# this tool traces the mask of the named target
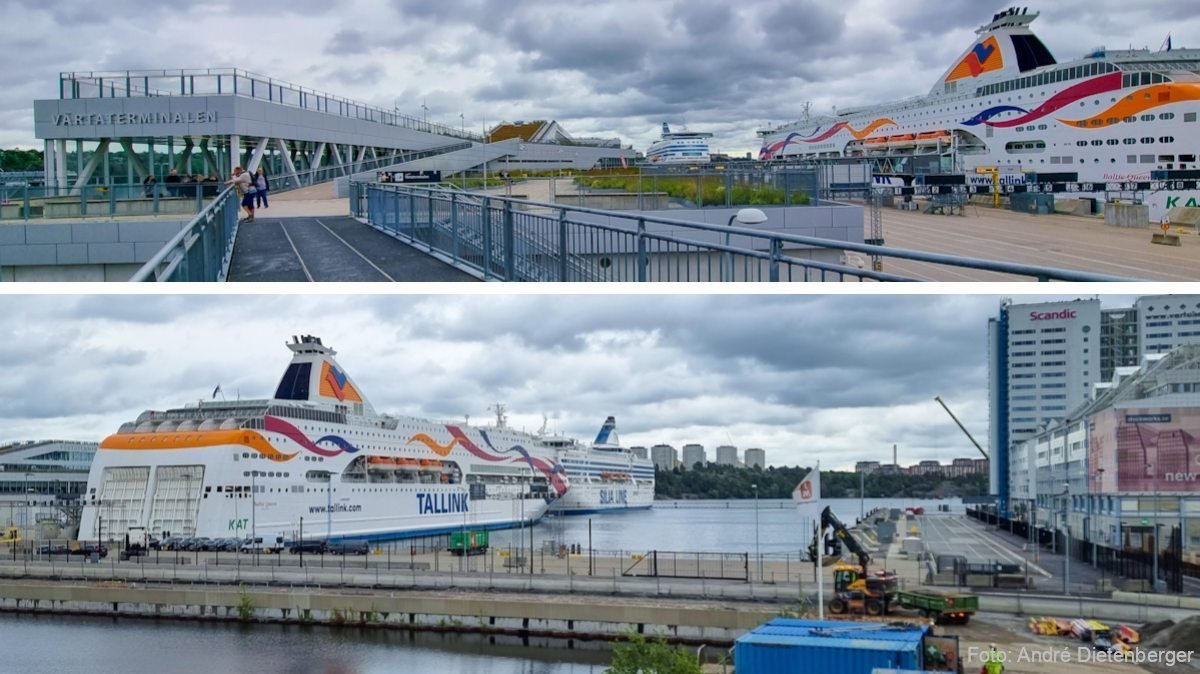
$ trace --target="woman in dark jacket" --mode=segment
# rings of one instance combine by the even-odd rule
[[[269,180],[263,168],[259,167],[256,172],[255,177],[255,183],[257,190],[255,194],[257,208],[269,208],[267,196],[267,193],[270,188]]]

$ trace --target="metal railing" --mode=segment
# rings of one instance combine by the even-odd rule
[[[205,69],[181,69],[59,72],[59,95],[61,99],[176,96],[205,96],[226,95],[247,97],[284,105],[430,133],[483,142],[483,136],[452,126],[433,123],[400,113],[236,68],[209,68]]]
[[[1131,279],[1068,270],[973,258],[680,220],[634,212],[630,213],[465,193],[438,188],[351,183],[351,213],[374,227],[486,280],[550,282],[829,281],[913,281],[917,279],[797,256],[825,250],[828,257],[849,252],[1027,277],[1042,281],[1127,281]]]
[[[131,277],[132,282],[163,282],[180,281],[185,282],[224,281],[227,275],[237,231],[238,223],[239,200],[233,187],[227,187],[205,208]]]
[[[0,222],[103,217],[192,215],[202,211],[206,202],[216,197],[222,187],[217,182],[189,183],[171,183],[159,182],[152,185],[107,183],[91,184],[81,187],[64,187],[24,185],[0,188]]]

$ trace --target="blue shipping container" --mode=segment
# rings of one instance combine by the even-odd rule
[[[921,670],[923,665],[921,649],[923,639],[930,628],[916,625],[890,626],[885,624],[785,619],[775,619],[739,638],[735,644],[734,661],[737,674],[870,674],[876,669]]]

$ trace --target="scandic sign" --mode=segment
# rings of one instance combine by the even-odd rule
[[[1052,312],[1030,312],[1030,318],[1032,321],[1053,320],[1073,319],[1077,317],[1077,311],[1069,309]]]

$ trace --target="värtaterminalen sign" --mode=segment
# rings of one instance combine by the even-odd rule
[[[217,122],[217,113],[213,111],[193,111],[187,112],[105,113],[69,114],[58,114],[54,116],[54,126],[65,126],[127,125],[140,124],[184,124],[213,123]]]

